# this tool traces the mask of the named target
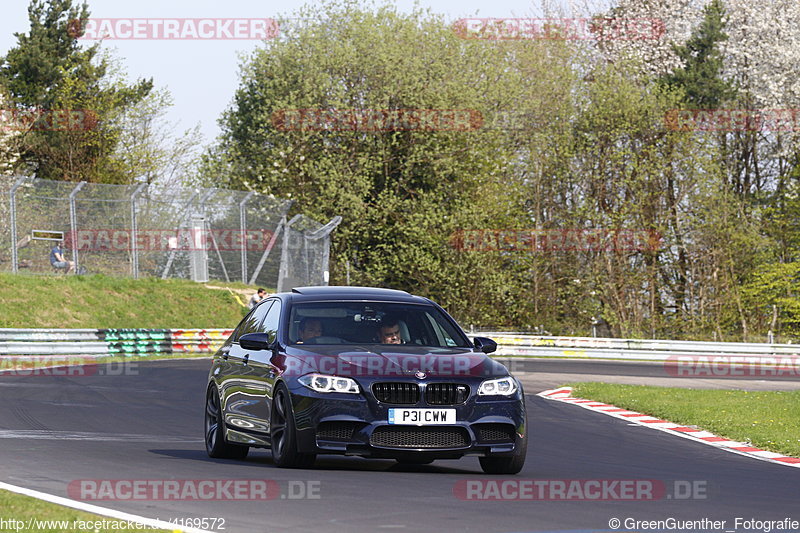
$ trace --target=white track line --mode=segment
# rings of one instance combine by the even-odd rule
[[[212,531],[186,527],[164,521],[127,513],[78,501],[41,492],[0,482],[0,489],[6,490],[64,506],[87,512],[120,520],[133,522],[175,532],[200,533],[216,533]]]

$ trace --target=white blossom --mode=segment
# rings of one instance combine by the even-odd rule
[[[749,110],[800,110],[800,2],[796,0],[723,0],[725,15],[724,31],[729,38],[719,43],[723,64],[722,77],[734,83]],[[672,46],[684,44],[702,21],[704,8],[711,1],[677,0],[619,0],[613,4],[615,16],[633,18],[657,17],[664,20],[666,32],[661,40],[619,40],[598,42],[599,48],[608,61],[631,59],[641,64],[645,75],[659,76],[670,72],[682,65]],[[799,132],[787,132],[793,125],[784,123],[782,132],[768,135],[773,155],[783,157],[800,150]],[[800,129],[800,113],[795,113],[794,128]],[[607,15],[612,10],[603,10]]]
[[[13,150],[13,141],[20,133],[13,128],[15,127],[10,107],[1,93],[0,96],[0,176],[4,176],[12,174],[12,170],[20,155]]]

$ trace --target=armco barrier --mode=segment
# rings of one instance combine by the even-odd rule
[[[232,333],[232,329],[16,329],[0,328],[0,356],[31,355],[87,355],[91,356],[114,355],[136,355],[189,353],[210,354],[216,351],[226,338]]]
[[[607,359],[620,359],[662,361],[679,356],[722,356],[733,359],[747,359],[788,356],[800,356],[800,345],[785,344],[716,342],[625,339],[589,337],[566,337],[540,336],[502,332],[481,332],[470,334],[493,338],[500,346],[497,355],[510,356],[564,357]]]
[[[0,356],[39,355],[87,355],[91,356],[116,355],[175,354],[183,353],[213,354],[231,333],[231,329],[0,329]],[[721,356],[746,359],[787,356],[800,356],[800,345],[783,344],[648,340],[584,337],[563,337],[541,336],[502,332],[482,332],[469,334],[490,337],[501,345],[495,355],[502,356],[571,357],[580,358],[663,361],[679,356]]]

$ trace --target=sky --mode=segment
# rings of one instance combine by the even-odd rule
[[[103,48],[113,50],[131,80],[153,77],[156,87],[168,88],[175,103],[165,118],[177,133],[199,125],[206,145],[219,134],[218,117],[229,106],[238,85],[240,53],[248,54],[261,44],[259,40],[189,40],[117,39],[104,41]],[[184,19],[273,18],[291,13],[305,4],[307,0],[284,0],[278,3],[262,0],[100,0],[87,0],[92,19]],[[478,16],[496,18],[531,16],[536,11],[531,0],[418,0],[420,6],[444,15],[447,20]],[[29,28],[27,13],[30,0],[1,0],[3,7],[0,23],[0,56],[16,45],[15,32],[26,33]],[[394,0],[400,11],[410,11],[416,2],[408,0]]]

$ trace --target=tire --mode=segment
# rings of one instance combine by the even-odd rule
[[[273,461],[276,466],[283,468],[310,468],[315,463],[316,454],[300,453],[297,449],[297,439],[295,422],[290,395],[288,390],[284,384],[280,383],[275,390],[270,417],[270,438]]]
[[[209,457],[215,458],[238,459],[244,459],[247,455],[249,450],[249,446],[228,443],[225,439],[224,424],[222,413],[220,407],[220,399],[215,385],[208,386],[207,392],[205,416],[205,438],[206,450]]]
[[[505,475],[511,475],[519,473],[522,469],[524,465],[527,453],[528,435],[529,428],[526,423],[525,435],[521,441],[520,445],[513,455],[505,457],[479,457],[481,467],[484,473],[488,474]]]

